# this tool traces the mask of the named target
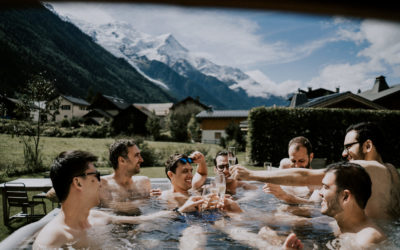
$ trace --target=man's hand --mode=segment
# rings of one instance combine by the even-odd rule
[[[277,198],[282,200],[286,200],[287,194],[281,187],[280,185],[268,183],[263,186],[263,191],[266,193],[272,194]]]
[[[205,163],[205,159],[204,155],[200,152],[198,151],[197,151],[193,152],[193,153],[189,155],[189,159],[190,157],[193,161],[193,162],[198,164]]]
[[[243,212],[238,203],[231,199],[230,197],[226,196],[223,200],[218,203],[217,208],[221,209],[223,211],[228,212],[239,213]]]
[[[236,166],[231,167],[229,171],[231,175],[232,178],[238,180],[248,180],[250,177],[251,171],[244,167],[239,165],[234,165]]]
[[[192,212],[198,210],[199,210],[199,208],[204,201],[204,199],[200,196],[192,196],[177,210],[182,213],[187,212]]]
[[[287,238],[284,243],[282,247],[282,249],[303,249],[303,245],[301,241],[297,238],[296,234],[292,233],[287,237]]]
[[[150,196],[160,196],[162,193],[161,189],[157,188],[158,189],[151,189],[150,192]]]

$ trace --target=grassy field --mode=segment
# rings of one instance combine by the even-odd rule
[[[42,137],[41,141],[43,156],[43,161],[46,166],[50,166],[51,162],[61,151],[74,150],[78,149],[92,152],[99,157],[99,161],[106,163],[108,158],[108,147],[115,140],[111,138],[105,139],[77,138],[64,138]],[[0,134],[0,175],[3,175],[3,181],[8,181],[20,178],[39,178],[48,177],[48,172],[20,176],[8,177],[4,177],[4,172],[6,168],[23,167],[23,147],[19,138],[4,134]],[[170,142],[163,142],[145,141],[151,149],[152,148],[166,160],[166,156],[175,152],[184,152],[200,148],[202,152],[207,152],[207,158],[209,176],[214,176],[213,166],[211,161],[216,152],[221,149],[218,145],[182,143]],[[4,227],[2,206],[0,206],[0,240],[2,240],[15,230],[26,224],[25,220],[13,223],[11,228]],[[164,166],[154,166],[152,167],[142,167],[139,175],[147,176],[151,178],[165,178]],[[99,169],[102,175],[110,174],[113,171],[111,167],[100,167]],[[241,164],[245,165],[245,153],[238,153],[238,159]],[[50,211],[52,206],[50,201],[46,201],[48,211]],[[36,208],[36,212],[42,212],[40,206]],[[252,169],[261,169],[254,167],[249,167]],[[0,195],[0,204],[2,199]],[[34,195],[33,191],[30,195]],[[17,211],[12,211],[12,213]]]

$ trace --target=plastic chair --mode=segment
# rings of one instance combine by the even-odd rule
[[[7,199],[8,207],[8,212],[7,216],[9,217],[9,221],[16,218],[27,218],[27,222],[33,218],[39,218],[47,214],[45,202],[43,200],[39,201],[35,199],[29,200],[28,194],[24,183],[9,182],[4,184],[5,194],[6,196],[3,198]],[[39,214],[35,215],[34,211],[34,207],[38,205],[42,205],[43,207],[44,214]],[[10,211],[11,207],[19,207],[22,211],[10,217]],[[28,213],[28,208],[30,208],[30,213]]]

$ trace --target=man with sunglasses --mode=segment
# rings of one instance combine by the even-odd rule
[[[161,198],[171,201],[175,201],[177,206],[182,206],[186,201],[190,195],[189,192],[190,189],[195,190],[199,189],[205,182],[207,178],[208,172],[206,163],[204,155],[200,151],[195,151],[189,156],[182,154],[174,154],[170,156],[165,164],[165,172],[168,178],[171,182],[171,189],[162,192]],[[195,175],[192,174],[193,170],[192,163],[197,163],[198,165]]]
[[[132,215],[140,213],[139,207],[144,198],[148,198],[151,194],[156,195],[160,195],[161,191],[157,189],[152,190],[149,178],[145,176],[133,176],[140,172],[140,165],[143,161],[140,151],[134,140],[126,139],[120,139],[111,144],[109,150],[109,160],[114,170],[113,174],[102,177],[100,197],[101,207],[112,208],[115,212]]]
[[[236,189],[238,188],[242,188],[246,190],[252,190],[257,189],[257,186],[244,182],[233,179],[230,174],[229,169],[228,153],[226,150],[222,150],[217,153],[215,158],[214,159],[214,171],[216,174],[221,173],[225,176],[226,184],[226,193],[231,195],[235,195],[236,193]],[[236,158],[236,164],[238,163]]]
[[[347,129],[344,144],[343,156],[350,162],[358,164],[364,168],[371,177],[372,185],[372,194],[366,206],[365,211],[368,217],[374,219],[395,219],[400,218],[400,176],[396,169],[390,164],[383,162],[381,155],[384,149],[384,140],[383,135],[379,128],[375,124],[367,122],[352,125]],[[278,171],[251,171],[241,166],[235,166],[231,172],[233,177],[238,179],[253,180],[282,185],[319,185],[325,174],[324,169],[311,170],[305,169],[286,169]]]
[[[100,200],[99,196],[100,192],[100,174],[96,169],[93,163],[97,161],[97,157],[88,152],[80,151],[61,152],[51,166],[50,175],[55,192],[61,204],[60,212],[40,231],[33,245],[33,249],[57,249],[61,248],[86,249],[90,248],[101,249],[101,240],[96,237],[90,237],[89,230],[112,223],[117,224],[125,223],[132,224],[136,224],[162,217],[172,217],[175,213],[168,211],[162,211],[154,214],[143,216],[117,216],[91,209],[99,204]]]

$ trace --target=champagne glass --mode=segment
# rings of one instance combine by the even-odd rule
[[[228,147],[228,156],[229,166],[231,167],[236,164],[236,159],[237,161],[236,154],[236,148],[234,147]]]
[[[215,184],[218,191],[219,198],[223,200],[225,195],[226,189],[226,184],[225,175],[222,173],[217,173],[215,177]]]
[[[272,163],[270,162],[264,162],[264,169],[268,171],[271,171],[272,169]]]

